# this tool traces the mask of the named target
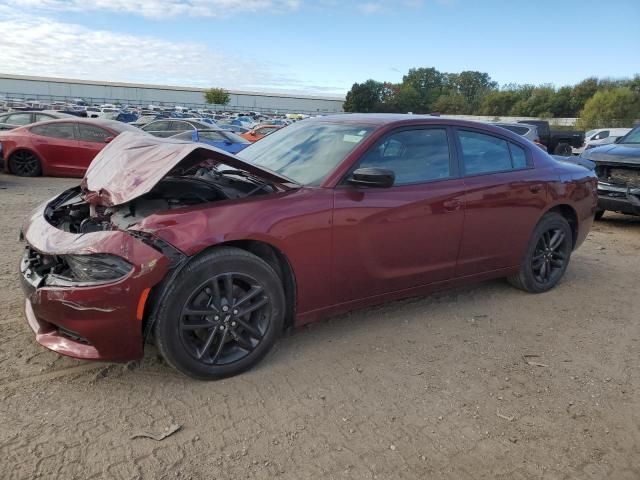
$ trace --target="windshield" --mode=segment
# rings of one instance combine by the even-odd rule
[[[349,124],[335,124],[320,122],[300,122],[281,129],[254,143],[236,155],[240,158],[253,164],[265,168],[292,179],[298,183],[305,185],[317,185],[365,138],[373,131],[373,127]]]
[[[640,144],[640,127],[637,127],[632,130],[626,135],[620,139],[617,143],[624,144]]]

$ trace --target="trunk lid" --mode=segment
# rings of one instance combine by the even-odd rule
[[[126,203],[149,192],[159,181],[173,171],[185,170],[206,161],[220,163],[244,171],[280,186],[285,189],[290,189],[298,186],[295,182],[286,177],[244,161],[234,155],[205,144],[162,138],[131,132],[124,132],[117,137],[96,156],[89,167],[81,183],[85,200],[93,205],[113,206]]]

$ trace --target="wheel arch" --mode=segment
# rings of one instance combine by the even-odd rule
[[[578,231],[578,218],[576,210],[570,205],[566,203],[561,203],[552,206],[544,212],[541,218],[548,213],[557,213],[564,217],[567,221],[571,229],[572,235],[572,250],[575,249]]]
[[[210,251],[223,247],[234,247],[249,252],[263,260],[272,267],[281,280],[284,289],[286,306],[284,326],[285,331],[294,326],[297,302],[297,284],[293,269],[289,260],[283,252],[272,244],[260,240],[246,239],[228,241],[215,244],[203,249],[190,257],[186,256],[171,270],[167,274],[164,280],[152,288],[148,300],[151,308],[145,308],[142,326],[143,338],[147,338],[151,332],[156,320],[157,309],[164,296],[168,286],[181,270],[193,260]]]
[[[297,301],[297,285],[294,271],[288,258],[279,248],[270,243],[260,240],[246,239],[248,240],[235,240],[224,242],[208,248],[204,251],[222,247],[233,247],[250,252],[263,260],[271,266],[281,279],[285,295],[286,308],[284,325],[285,330],[293,326],[295,318]]]

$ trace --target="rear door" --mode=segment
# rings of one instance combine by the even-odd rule
[[[76,170],[74,166],[77,153],[78,142],[75,137],[75,122],[57,122],[37,125],[29,129],[33,135],[32,142],[42,162],[47,164],[48,170],[52,173],[64,175],[65,174],[75,174]]]
[[[371,188],[354,186],[347,183],[336,187],[334,197],[333,269],[336,303],[342,303],[450,279],[454,275],[464,217],[464,181],[459,178],[452,130],[444,125],[396,130],[385,136],[360,159],[355,168],[369,167],[393,170],[397,179],[391,188]]]
[[[519,265],[533,229],[547,204],[546,185],[534,167],[532,155],[528,146],[514,142],[504,137],[472,129],[456,128],[457,145],[464,177],[466,212],[456,276],[473,275]]]

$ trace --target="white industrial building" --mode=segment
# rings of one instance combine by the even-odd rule
[[[79,98],[94,104],[111,103],[143,105],[179,105],[187,107],[205,107],[203,92],[207,89],[199,88],[84,80],[4,74],[0,74],[0,98],[13,99],[33,99],[43,101],[67,101]],[[324,114],[342,112],[344,98],[271,93],[249,92],[230,90],[230,102],[224,109],[236,111],[256,111],[288,113]]]

